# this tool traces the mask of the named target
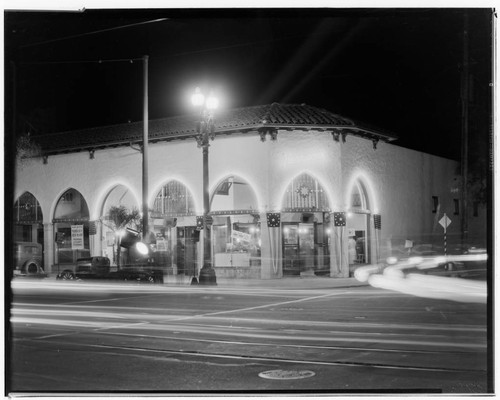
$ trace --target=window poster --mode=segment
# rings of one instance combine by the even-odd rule
[[[84,249],[84,229],[83,225],[72,225],[71,228],[71,246],[73,250]]]

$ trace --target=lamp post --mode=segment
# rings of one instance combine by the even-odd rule
[[[148,124],[149,120],[148,113],[148,62],[149,58],[146,54],[143,58],[143,128],[142,175],[142,204],[143,222],[142,226],[143,232],[143,239],[149,243],[148,208],[148,135]]]
[[[212,94],[207,98],[202,94],[199,88],[196,88],[195,92],[192,97],[192,103],[197,108],[200,113],[200,119],[197,123],[197,130],[198,134],[196,138],[198,146],[202,148],[203,160],[203,227],[204,233],[203,238],[203,266],[200,271],[199,280],[199,284],[216,285],[216,276],[215,271],[212,266],[211,247],[211,228],[212,222],[209,214],[210,210],[209,187],[209,175],[208,158],[209,138],[214,141],[215,135],[215,119],[214,112],[218,105],[218,101]]]

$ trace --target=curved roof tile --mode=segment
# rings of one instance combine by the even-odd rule
[[[254,131],[260,129],[318,129],[356,135],[372,140],[392,141],[398,138],[393,134],[380,130],[338,115],[323,109],[303,104],[284,104],[275,103],[268,105],[254,106],[221,111],[216,114],[216,132],[228,134],[238,132]],[[78,151],[113,146],[128,145],[142,142],[144,124],[140,121],[131,123],[85,129],[37,136],[35,140],[41,147],[44,154],[51,154]],[[197,117],[193,115],[185,115],[153,120],[149,120],[149,141],[177,140],[181,139],[192,138],[196,135],[195,124]]]

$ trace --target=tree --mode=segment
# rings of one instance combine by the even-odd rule
[[[120,268],[120,255],[121,251],[120,246],[120,237],[119,232],[129,227],[137,230],[142,224],[142,218],[139,210],[134,207],[130,211],[125,205],[111,206],[107,215],[101,219],[102,223],[109,228],[115,233],[115,244],[117,248],[117,267]]]
[[[19,137],[16,143],[16,157],[21,167],[27,163],[30,159],[41,156],[42,153],[41,148],[32,138],[29,132]]]

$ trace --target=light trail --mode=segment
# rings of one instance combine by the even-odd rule
[[[52,294],[64,292],[86,294],[90,291],[97,293],[107,293],[158,294],[199,293],[218,295],[222,294],[254,297],[256,294],[262,297],[288,297],[300,295],[305,296],[320,293],[331,293],[332,288],[328,287],[320,288],[305,288],[274,287],[270,288],[260,287],[258,288],[242,286],[225,286],[209,287],[185,285],[177,286],[149,284],[145,283],[140,284],[134,283],[109,283],[85,281],[30,281],[22,279],[14,279],[11,284],[14,295],[29,292],[30,294],[39,293],[48,293]],[[355,294],[351,291],[346,291],[345,294]]]
[[[243,331],[239,328],[225,327],[217,327],[205,324],[201,325],[172,324],[170,320],[165,324],[152,324],[146,321],[117,324],[115,320],[111,322],[101,321],[61,320],[52,318],[34,317],[12,317],[11,322],[15,324],[32,324],[47,325],[74,328],[88,328],[100,331],[115,329],[134,329],[140,327],[142,331],[155,332],[159,331],[163,332],[176,331],[184,333],[219,336],[227,336],[279,341],[288,340],[303,342],[313,340],[329,343],[334,342],[371,343],[375,341],[379,344],[405,345],[447,348],[476,349],[486,349],[486,339],[475,338],[480,343],[474,343],[467,337],[461,339],[456,337],[452,338],[445,335],[436,336],[442,340],[417,340],[409,338],[407,334],[396,334],[365,332],[328,332],[326,337],[324,332],[309,332],[305,335],[296,332],[267,333],[263,328],[252,328],[251,332]],[[428,339],[430,335],[426,334],[422,338]],[[402,335],[406,339],[396,339]]]
[[[48,316],[73,316],[78,318],[89,317],[100,319],[110,318],[115,319],[147,319],[151,321],[170,321],[180,317],[175,314],[165,314],[163,308],[153,309],[146,307],[104,306],[105,311],[100,306],[98,310],[92,307],[80,305],[44,305],[32,303],[13,303],[12,314],[14,318],[21,315]],[[378,323],[358,321],[354,322],[326,321],[310,321],[286,319],[274,320],[244,317],[231,317],[203,316],[203,321],[209,321],[233,323],[245,323],[250,325],[261,324],[274,324],[294,326],[305,326],[325,329],[342,328],[349,328],[355,326],[360,329],[379,329],[388,330],[395,329],[412,331],[416,329],[423,330],[443,331],[486,332],[486,328],[482,326],[470,325],[450,325],[444,326],[437,324],[419,324],[407,323],[403,324],[387,323]],[[195,311],[190,309],[175,309],[169,308],[170,312],[177,310],[184,312]],[[186,319],[191,315],[182,315],[180,319]],[[162,314],[152,314],[151,311],[158,311]],[[142,312],[150,312],[146,314]]]
[[[368,282],[372,287],[385,289],[420,297],[448,300],[462,302],[486,304],[488,288],[486,281],[477,281],[449,276],[440,276],[432,275],[432,270],[441,267],[451,274],[455,274],[468,271],[461,267],[467,262],[485,263],[488,258],[486,252],[476,254],[454,255],[431,257],[412,257],[398,261],[394,257],[389,257],[386,264],[367,265],[355,270],[355,278],[361,282]],[[407,273],[407,269],[411,271],[415,269],[430,273],[425,275],[414,273]],[[448,265],[458,269],[447,270]]]

